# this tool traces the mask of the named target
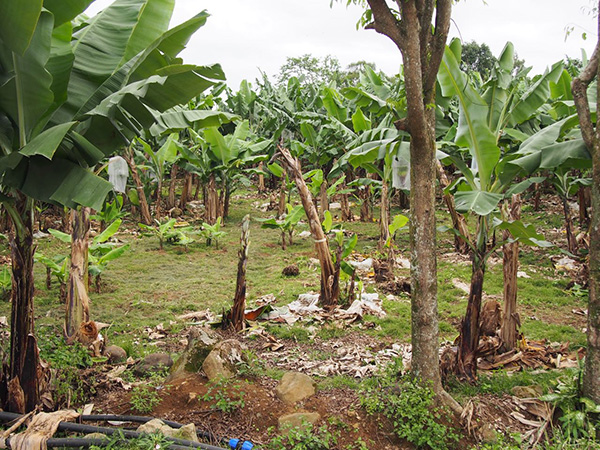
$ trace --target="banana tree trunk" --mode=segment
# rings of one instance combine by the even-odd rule
[[[176,194],[175,194],[177,178],[178,168],[176,164],[172,164],[170,175],[169,190],[167,204],[168,209],[175,207],[176,203]]]
[[[263,176],[262,172],[264,169],[264,165],[263,161],[259,161],[258,169],[260,172],[258,176],[258,192],[259,194],[263,194],[266,190],[265,186],[264,175]]]
[[[214,174],[210,174],[209,181],[207,187],[206,186],[207,192],[205,205],[206,211],[206,222],[211,225],[214,225],[218,216],[218,195],[215,177]]]
[[[178,205],[181,210],[184,211],[190,198],[190,194],[192,189],[192,175],[190,172],[186,172],[184,178],[183,186],[182,191],[180,198],[179,205]]]
[[[590,222],[590,218],[588,213],[588,209],[591,205],[591,192],[589,186],[581,186],[578,192],[579,208],[579,222],[582,229],[587,227]]]
[[[462,321],[460,333],[458,340],[458,346],[456,370],[458,378],[471,382],[475,382],[477,375],[477,350],[479,342],[480,330],[480,319],[485,269],[485,259],[487,244],[487,218],[480,215],[478,225],[478,235],[477,248],[473,255],[472,262],[472,272],[470,288],[465,316]]]
[[[82,207],[71,212],[72,225],[71,262],[67,291],[65,325],[64,330],[67,340],[71,340],[79,330],[82,323],[89,321],[88,272],[88,246],[90,222],[89,219],[89,207]]]
[[[520,319],[517,310],[517,279],[519,248],[518,242],[503,244],[503,262],[504,290],[503,294],[504,306],[500,335],[503,342],[503,346],[506,351],[512,350],[516,348],[518,329],[520,325]],[[521,207],[520,195],[513,195],[511,201],[510,207],[505,207],[504,212],[505,220],[513,221],[520,219]],[[503,240],[506,241],[511,237],[510,233],[506,229],[503,233]]]
[[[35,246],[33,242],[33,229],[30,215],[32,203],[24,196],[18,193],[18,198],[14,208],[10,205],[15,232],[11,234],[9,243],[11,254],[12,276],[11,307],[11,335],[10,364],[8,375],[8,409],[14,412],[23,413],[33,410],[37,405],[40,393],[39,384],[39,357],[34,328],[34,272],[33,274]]]
[[[280,194],[279,198],[278,209],[278,217],[281,217],[286,211],[286,174],[284,173],[281,178]]]
[[[193,198],[196,202],[199,198],[199,196],[201,188],[201,180],[199,176],[195,174],[193,175],[194,179],[195,187],[195,192]]]
[[[572,218],[567,196],[565,195],[562,199],[563,209],[565,224],[568,251],[574,254],[578,253],[577,252],[577,245],[575,237],[573,230],[573,225]]]
[[[363,222],[372,222],[372,213],[371,194],[369,186],[363,186],[360,190],[360,197],[362,201],[360,211],[360,220]]]
[[[454,199],[453,195],[445,192],[446,189],[450,184],[443,167],[438,159],[436,159],[437,174],[444,201],[449,211],[452,221],[453,226],[460,234],[470,240],[470,236],[465,218],[460,214],[456,210]],[[466,240],[460,236],[454,235],[454,247],[457,252],[463,254],[467,254],[470,250]]]
[[[327,192],[328,184],[325,178],[323,181],[320,187],[319,199],[320,209],[320,217],[323,222],[325,215],[325,211],[329,211],[329,201]]]
[[[131,170],[131,174],[135,184],[139,202],[141,221],[146,225],[152,225],[152,219],[147,199],[145,193],[143,184],[141,181],[134,159],[132,150],[128,149],[125,153],[125,157]]]
[[[386,242],[388,241],[390,235],[389,230],[390,213],[389,200],[389,190],[388,185],[386,179],[382,180],[382,185],[380,205],[380,228],[379,249],[383,250]]]
[[[279,149],[283,158],[284,163],[288,172],[295,181],[309,224],[314,241],[321,267],[320,290],[319,304],[323,307],[328,308],[332,308],[337,305],[339,297],[339,272],[334,265],[329,248],[328,242],[323,230],[317,211],[310,192],[303,178],[299,161],[295,158],[293,158],[288,150],[280,146]]]
[[[222,217],[223,217],[223,221],[228,218],[229,214],[231,195],[231,188],[229,184],[230,183],[225,183],[223,190],[224,190],[223,208],[223,212]]]
[[[233,302],[233,306],[231,311],[229,323],[230,327],[237,331],[244,329],[244,312],[246,304],[246,274],[248,254],[249,244],[249,228],[250,218],[247,214],[242,221],[241,246],[239,252],[239,256],[237,277],[236,290]]]
[[[352,221],[353,217],[352,212],[350,206],[349,197],[348,193],[344,193],[340,194],[341,215],[342,221],[346,222],[348,221]],[[344,191],[347,189],[346,179],[341,185],[341,190]]]
[[[155,200],[155,214],[156,220],[160,221],[162,216],[162,179],[159,175],[157,182],[157,186]]]

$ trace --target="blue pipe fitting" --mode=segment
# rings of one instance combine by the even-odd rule
[[[231,450],[251,450],[255,446],[249,441],[244,441],[240,446],[240,439],[230,439],[229,442],[229,446]]]

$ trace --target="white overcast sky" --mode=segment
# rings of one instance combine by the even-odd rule
[[[396,73],[401,62],[400,52],[388,38],[371,30],[357,30],[355,26],[362,10],[353,6],[346,8],[344,1],[330,5],[330,0],[177,0],[171,25],[179,24],[206,8],[211,15],[206,25],[195,34],[182,54],[185,62],[200,65],[221,63],[231,88],[237,89],[241,80],[246,79],[252,82],[260,76],[259,69],[271,76],[275,76],[288,57],[295,57],[307,54],[322,57],[329,55],[335,56],[344,67],[351,62],[363,60],[375,63],[378,68],[389,74]],[[543,72],[546,67],[568,55],[572,57],[581,57],[582,47],[590,56],[597,40],[597,23],[590,13],[590,8],[595,2],[587,0],[473,0],[462,0],[453,6],[451,36],[461,37],[464,42],[473,40],[488,44],[496,57],[508,41],[512,41],[520,58],[533,68],[531,75]],[[112,0],[96,0],[87,11],[90,16],[110,4]],[[575,27],[573,32],[565,41],[566,27]],[[582,33],[587,33],[587,40],[582,40]]]

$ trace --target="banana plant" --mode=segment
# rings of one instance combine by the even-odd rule
[[[0,272],[0,294],[1,298],[6,299],[10,294],[12,286],[11,271],[7,266],[3,266]]]
[[[220,218],[219,216],[214,224],[202,223],[202,229],[200,233],[206,240],[207,246],[211,246],[214,240],[217,251],[219,247],[219,240],[227,234],[227,233],[221,230],[222,222],[221,216]]]
[[[46,268],[46,288],[51,290],[52,277],[55,277],[59,284],[60,288],[60,298],[62,302],[66,299],[66,287],[69,275],[69,258],[65,255],[58,255],[52,258],[47,257],[40,253],[35,254],[35,261],[43,264]]]
[[[204,148],[211,162],[211,167],[208,186],[207,222],[213,224],[218,217],[227,218],[229,211],[230,197],[235,188],[236,181],[243,180],[246,168],[260,161],[265,161],[269,157],[261,152],[270,145],[272,141],[255,139],[251,134],[248,121],[244,120],[237,125],[233,133],[224,135],[215,127],[209,127],[203,130],[203,136],[205,144]],[[220,193],[217,184],[217,177],[220,182]]]
[[[142,223],[138,224],[144,235],[149,236],[156,236],[159,241],[159,249],[162,251],[164,248],[164,244],[167,240],[169,236],[173,233],[174,227],[176,223],[176,219],[172,218],[162,223],[155,219],[156,226],[149,226]]]
[[[108,263],[120,257],[130,248],[130,244],[120,245],[108,241],[118,230],[122,222],[120,218],[110,224],[104,231],[94,237],[88,248],[88,274],[94,278],[96,293],[100,293],[101,285],[101,275],[108,265]]]
[[[509,223],[493,219],[499,213],[498,206],[501,201],[523,191],[544,178],[528,178],[518,183],[513,182],[516,176],[528,174],[523,166],[515,164],[516,157],[512,152],[510,142],[500,141],[501,137],[519,135],[515,128],[536,116],[539,108],[546,103],[550,94],[550,81],[556,82],[562,71],[561,62],[555,65],[535,82],[528,90],[521,94],[510,78],[513,65],[513,49],[509,42],[497,62],[491,78],[483,87],[483,93],[479,92],[460,68],[461,47],[459,40],[453,40],[445,51],[438,75],[442,95],[447,98],[454,97],[458,98],[460,108],[454,141],[455,146],[468,149],[472,160],[471,168],[459,157],[450,155],[451,160],[461,171],[463,178],[455,186],[456,209],[463,214],[472,213],[477,217],[477,230],[475,240],[468,242],[472,255],[472,275],[466,315],[462,323],[457,356],[457,371],[459,376],[475,381],[477,368],[476,352],[479,341],[479,318],[486,261],[491,253],[489,242],[493,228],[504,227],[512,233],[512,238],[531,245],[548,245],[531,227],[527,227],[516,221]]]
[[[193,33],[207,21],[208,13],[201,13],[173,29],[167,30],[175,0],[118,0],[92,19],[79,18],[73,21],[92,1],[65,2],[5,0],[0,4],[0,75],[3,81],[0,87],[0,150],[0,199],[16,229],[12,239],[14,285],[20,287],[12,291],[11,358],[8,372],[4,379],[19,379],[24,392],[24,410],[35,409],[39,396],[38,377],[23,374],[30,367],[35,375],[39,362],[33,324],[33,230],[31,220],[34,199],[75,208],[81,205],[100,210],[111,185],[90,170],[97,162],[121,148],[145,127],[150,127],[161,113],[191,98],[225,77],[219,65],[207,67],[182,64],[177,57]]]
[[[304,215],[305,213],[304,208],[300,205],[293,207],[288,203],[286,205],[287,213],[283,219],[270,218],[266,219],[257,219],[262,223],[261,228],[270,229],[276,229],[280,231],[281,235],[281,240],[282,250],[286,251],[286,232],[288,236],[289,245],[293,245],[293,235],[295,228]]]
[[[100,221],[101,230],[103,231],[106,227],[106,223],[111,223],[118,219],[125,217],[130,214],[128,212],[123,210],[123,195],[116,195],[112,201],[105,202],[101,210],[96,213],[97,214],[90,215],[90,219],[96,220]]]
[[[160,220],[161,216],[162,194],[162,189],[164,180],[164,176],[167,164],[173,164],[177,159],[181,145],[178,141],[179,133],[171,133],[157,151],[154,151],[149,143],[139,137],[135,139],[138,142],[151,163],[150,168],[156,179],[156,206],[155,204],[156,219]]]

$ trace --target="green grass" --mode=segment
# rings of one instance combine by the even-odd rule
[[[511,394],[511,390],[517,386],[533,386],[541,390],[542,394],[548,393],[555,385],[558,377],[565,375],[565,371],[561,370],[539,371],[525,371],[509,373],[502,370],[486,373],[480,373],[477,384],[462,383],[454,379],[448,380],[447,390],[458,400],[468,399],[479,394],[491,394],[496,395]],[[572,372],[573,368],[566,371]]]
[[[177,319],[179,315],[208,308],[217,314],[230,307],[235,288],[240,230],[239,226],[244,215],[250,213],[252,219],[250,230],[251,241],[247,271],[247,292],[249,306],[256,299],[267,294],[275,294],[279,306],[297,299],[299,293],[319,290],[319,270],[309,260],[316,257],[312,239],[295,238],[295,243],[284,252],[279,245],[280,234],[276,231],[263,229],[255,219],[273,214],[258,211],[251,205],[258,200],[243,193],[232,198],[231,215],[222,228],[228,234],[221,240],[220,248],[208,247],[199,236],[186,253],[183,248],[167,246],[160,252],[156,238],[120,233],[118,238],[131,244],[131,250],[111,263],[102,275],[103,285],[101,294],[91,293],[91,318],[111,325],[104,333],[109,342],[123,346],[131,356],[140,356],[156,349],[148,340],[142,330],[161,324],[173,334],[187,326]],[[525,334],[527,338],[569,342],[575,346],[585,344],[585,335],[571,321],[559,322],[552,320],[557,314],[571,316],[571,309],[586,306],[585,293],[566,289],[570,280],[565,273],[555,273],[550,256],[559,253],[556,249],[545,250],[522,247],[520,253],[520,269],[532,278],[518,278],[519,304]],[[469,284],[471,269],[468,260],[461,262],[446,259],[445,254],[453,251],[451,234],[438,234],[438,304],[441,338],[453,340],[457,334],[457,327],[465,311],[467,294],[453,285],[454,278]],[[410,339],[410,300],[406,295],[394,300],[384,299],[385,318],[364,317],[379,326],[366,332],[404,342]],[[59,300],[59,291],[56,281],[48,292],[44,285],[45,269],[36,263],[36,326],[61,329],[65,309]],[[356,253],[372,255],[376,252],[379,229],[378,223],[349,222],[343,228],[359,235]],[[485,276],[484,292],[501,300],[504,283],[501,264],[488,265]],[[278,338],[307,342],[311,333],[302,325],[288,326],[269,324],[267,329]],[[538,212],[524,211],[524,220],[533,223],[542,231],[562,225],[562,217]],[[68,253],[68,246],[54,239],[38,239],[38,251],[50,256]],[[317,337],[324,340],[343,337],[348,331],[330,324],[317,330]],[[408,230],[400,230],[396,237],[400,257],[408,257]],[[280,273],[284,267],[293,263],[299,264],[299,277],[285,277]],[[448,216],[441,207],[436,213],[439,224],[450,224]],[[0,315],[9,316],[10,303],[0,302]],[[397,275],[408,277],[410,271],[397,269]],[[8,254],[7,246],[4,240],[0,254]],[[135,222],[130,220],[128,227],[136,230]],[[297,232],[307,229],[305,224],[299,226]],[[407,212],[394,209],[392,215]],[[366,285],[367,290],[372,291],[374,285]],[[501,260],[501,252],[493,257]],[[541,320],[528,319],[534,315]],[[468,225],[474,226],[472,218]]]

